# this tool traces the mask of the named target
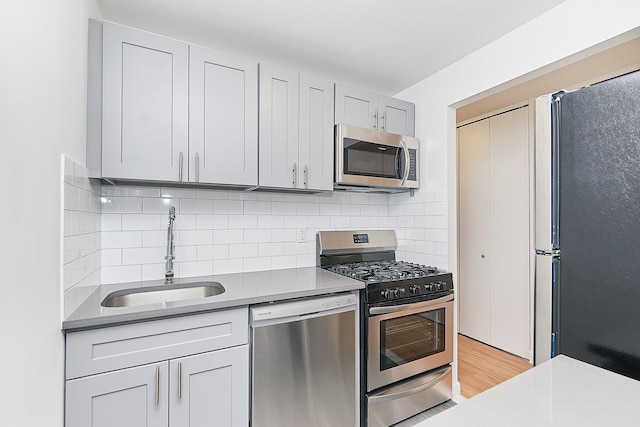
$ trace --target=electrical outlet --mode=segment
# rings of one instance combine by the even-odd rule
[[[307,230],[305,229],[298,229],[297,232],[297,241],[300,243],[306,242],[307,240]]]

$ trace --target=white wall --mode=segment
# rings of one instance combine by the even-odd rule
[[[85,148],[87,17],[101,18],[96,2],[92,0],[5,0],[0,3],[0,130],[0,176],[4,192],[0,206],[0,270],[2,274],[0,306],[0,364],[3,368],[2,386],[0,390],[0,424],[10,426],[63,426],[63,337],[60,330],[62,313],[61,268],[61,194],[62,176],[60,156],[63,152],[84,163]]]
[[[399,97],[416,103],[416,133],[422,144],[421,169],[423,188],[447,188],[448,252],[445,265],[454,273],[454,284],[457,276],[457,189],[455,108],[518,84],[637,36],[640,32],[640,4],[635,0],[568,0],[555,8],[397,95]],[[421,188],[414,199],[404,199],[405,203],[415,203],[424,198]]]

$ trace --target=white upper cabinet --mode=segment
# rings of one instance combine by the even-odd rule
[[[415,136],[415,106],[413,103],[382,95],[378,95],[378,129],[391,133],[409,136]]]
[[[258,86],[257,63],[198,46],[191,45],[190,50],[189,112],[189,182],[255,186],[258,181],[258,142],[257,138],[258,120]]]
[[[260,137],[259,152],[259,185],[266,187],[289,188],[297,188],[298,152],[298,73],[292,70],[260,64],[260,109],[259,132]]]
[[[340,84],[336,84],[335,91],[335,124],[342,123],[365,128],[372,128],[392,133],[409,136],[415,136],[415,105],[409,102],[371,92],[361,89]]]
[[[328,191],[333,189],[334,169],[334,128],[333,124],[334,104],[334,97],[333,82],[324,79],[301,74],[300,79],[299,132],[299,164],[302,169],[299,181],[299,188]]]
[[[188,44],[111,23],[103,22],[103,71],[102,176],[110,178],[168,181],[186,180],[186,158],[188,151]]]
[[[333,186],[333,82],[300,74],[293,70],[260,64],[260,112],[259,185],[263,187],[304,190],[331,190]]]
[[[120,180],[134,180],[193,183],[221,185],[256,186],[258,181],[258,71],[256,62],[104,21],[103,32],[102,177]]]

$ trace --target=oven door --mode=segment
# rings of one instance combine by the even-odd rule
[[[453,293],[433,300],[390,306],[368,307],[368,350],[367,373],[367,392],[453,362]]]

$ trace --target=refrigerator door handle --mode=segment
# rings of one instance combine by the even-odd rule
[[[536,249],[535,252],[536,255],[550,256],[553,257],[560,257],[560,251],[559,249],[545,250]]]

